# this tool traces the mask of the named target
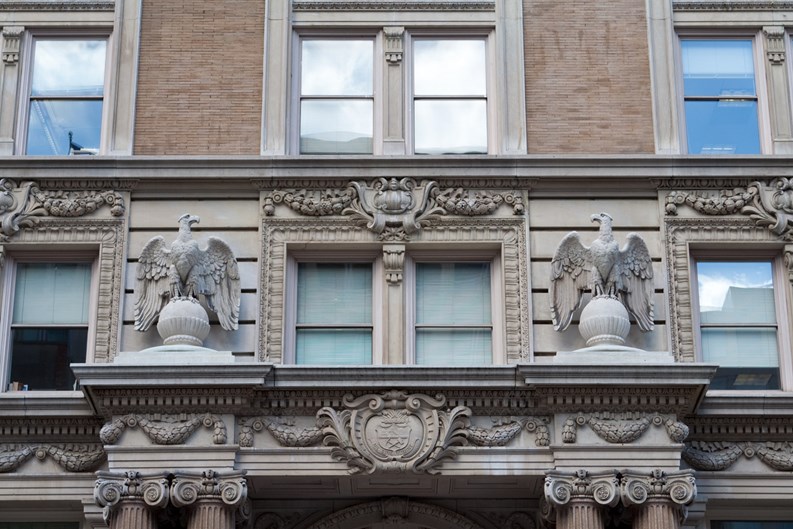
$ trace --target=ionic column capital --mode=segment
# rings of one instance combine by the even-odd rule
[[[546,501],[557,509],[568,504],[572,500],[591,500],[602,506],[615,506],[619,501],[619,482],[616,471],[612,471],[592,473],[585,470],[580,470],[573,472],[566,472],[553,470],[546,472],[544,494]]]
[[[171,484],[171,502],[177,507],[189,506],[200,500],[218,500],[230,508],[237,508],[243,505],[247,497],[247,482],[244,477],[245,472],[234,471],[230,472],[218,472],[210,470],[199,473],[180,472],[175,474]]]
[[[131,471],[120,473],[100,471],[96,473],[97,477],[94,490],[94,498],[98,505],[103,508],[103,517],[107,523],[111,513],[121,502],[128,501],[144,502],[149,508],[164,508],[169,502],[169,487],[166,473],[144,475],[136,471]]]
[[[657,468],[650,473],[627,470],[623,471],[620,486],[620,494],[623,504],[627,507],[641,505],[651,499],[659,499],[668,500],[680,506],[686,506],[693,502],[697,494],[696,481],[692,470],[665,472]]]

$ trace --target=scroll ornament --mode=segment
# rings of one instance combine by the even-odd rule
[[[157,445],[173,445],[182,444],[201,426],[213,430],[212,439],[214,444],[225,444],[227,440],[227,433],[225,424],[221,419],[211,414],[201,415],[180,416],[166,415],[156,419],[136,414],[131,414],[118,418],[116,418],[105,424],[100,431],[100,438],[103,443],[111,445],[116,443],[124,431],[129,428],[139,428]]]
[[[34,227],[45,217],[81,217],[92,213],[105,206],[109,208],[112,216],[119,217],[124,215],[125,205],[122,196],[117,192],[109,190],[93,191],[72,191],[60,190],[56,191],[42,190],[36,182],[27,181],[18,186],[16,181],[9,179],[0,179],[0,242],[5,242],[15,235],[20,229]]]
[[[42,461],[48,458],[54,461],[65,470],[69,472],[82,472],[93,471],[106,460],[106,454],[102,446],[91,444],[47,444],[31,445],[23,444],[21,445],[6,445],[0,446],[0,473],[13,472],[34,456]]]
[[[491,214],[503,204],[511,205],[515,214],[519,215],[525,212],[522,197],[518,192],[493,193],[485,191],[470,192],[460,188],[440,189],[436,181],[423,181],[419,184],[412,178],[381,178],[370,184],[353,181],[343,190],[310,191],[306,190],[274,191],[265,198],[264,213],[269,216],[275,214],[275,204],[283,204],[302,215],[313,216],[348,215],[377,235],[381,241],[404,241],[434,220],[444,215],[478,216]]]
[[[112,510],[117,506],[119,502],[127,498],[143,500],[149,506],[155,508],[164,508],[169,502],[169,492],[167,474],[145,475],[135,471],[130,471],[122,474],[99,471],[97,475],[94,491],[94,498],[98,505],[103,507],[103,516],[106,522],[109,520]]]
[[[577,439],[577,429],[581,426],[588,425],[595,434],[606,442],[614,444],[624,444],[631,443],[639,439],[651,426],[664,427],[671,441],[680,444],[688,436],[689,430],[685,424],[671,417],[664,418],[660,415],[646,415],[627,412],[629,413],[606,413],[580,414],[567,418],[562,427],[562,443],[575,443]]]
[[[762,443],[746,442],[715,442],[693,441],[686,444],[682,453],[682,457],[693,469],[708,471],[722,471],[728,469],[742,457],[749,459],[756,457],[766,465],[774,470],[789,472],[793,470],[793,444],[786,442],[766,442]]]
[[[575,498],[581,498],[592,499],[600,505],[614,507],[619,501],[618,486],[619,482],[614,471],[594,473],[583,470],[578,470],[573,473],[553,470],[546,474],[544,489],[544,498],[549,507],[557,508],[565,505]]]
[[[470,409],[463,406],[444,411],[445,397],[440,395],[409,394],[403,391],[390,391],[379,395],[371,394],[355,398],[351,395],[346,395],[343,400],[344,409],[338,411],[329,407],[321,408],[317,414],[317,422],[324,434],[323,444],[333,447],[332,457],[347,464],[351,474],[395,473],[436,474],[443,461],[456,457],[456,447],[466,444],[466,430],[469,425]]]
[[[620,483],[620,493],[624,505],[629,506],[640,505],[646,502],[650,497],[661,497],[671,499],[672,502],[681,506],[690,505],[696,496],[696,483],[692,470],[687,470],[672,472],[665,472],[659,469],[655,469],[649,475],[630,471],[623,471]]]
[[[199,474],[182,472],[176,473],[171,484],[171,500],[174,506],[179,507],[189,506],[202,499],[216,499],[221,501],[229,507],[244,508],[247,498],[247,482],[244,476],[245,472],[228,472],[222,473],[211,470],[207,470]]]
[[[741,214],[750,217],[758,226],[766,228],[785,241],[793,241],[793,179],[785,178],[776,178],[768,183],[757,181],[751,183],[745,188],[736,188],[732,190],[723,190],[716,195],[704,192],[673,191],[667,195],[665,208],[668,215],[676,215],[679,206],[686,205],[702,214],[717,216]]]

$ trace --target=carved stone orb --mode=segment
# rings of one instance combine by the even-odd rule
[[[201,346],[211,330],[206,310],[194,298],[173,298],[160,313],[157,329],[163,340],[164,345],[184,345]]]
[[[588,347],[599,345],[623,345],[630,330],[629,314],[621,302],[615,298],[606,296],[599,296],[592,299],[584,308],[581,314],[579,326],[579,332],[585,340]]]

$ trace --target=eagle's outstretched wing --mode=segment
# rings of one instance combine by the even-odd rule
[[[157,236],[151,239],[144,247],[138,261],[136,277],[136,286],[135,290],[137,294],[134,311],[135,323],[134,328],[139,331],[147,331],[159,313],[164,307],[169,299],[168,256],[170,252],[161,236]]]
[[[624,304],[635,319],[640,329],[645,332],[652,330],[654,326],[653,293],[653,285],[652,280],[653,276],[652,263],[649,251],[645,243],[637,233],[628,233],[627,242],[620,252],[620,263],[621,283],[620,292]]]
[[[578,232],[572,232],[565,236],[557,248],[551,263],[551,275],[550,296],[552,317],[555,331],[564,331],[570,324],[573,314],[581,304],[583,290],[587,289],[589,267],[588,258],[589,250],[581,242]]]
[[[236,330],[238,326],[241,293],[240,286],[240,277],[237,262],[229,246],[221,239],[214,237],[209,237],[207,249],[202,252],[200,262],[193,267],[197,287],[196,292],[205,296],[208,308],[217,314],[222,328],[226,330]]]

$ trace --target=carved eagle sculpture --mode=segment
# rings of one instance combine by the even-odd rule
[[[581,305],[583,292],[590,287],[593,297],[609,297],[618,299],[635,319],[640,329],[645,332],[653,330],[652,263],[648,249],[643,239],[636,233],[629,233],[624,247],[620,250],[612,234],[612,217],[605,213],[591,215],[592,222],[600,222],[599,236],[589,248],[582,244],[578,233],[574,231],[565,236],[557,248],[551,263],[551,286],[550,290],[552,317],[555,331],[564,331],[570,324],[573,314]]]
[[[200,222],[200,217],[185,214],[179,218],[179,232],[175,241],[168,248],[162,236],[153,237],[142,250],[137,267],[136,301],[134,313],[136,331],[146,331],[169,301],[175,298],[190,298],[197,299],[199,295],[203,295],[210,310],[216,313],[223,330],[236,330],[238,325],[241,289],[237,262],[229,246],[220,238],[208,237],[206,249],[201,250],[197,241],[192,239],[191,225]]]

